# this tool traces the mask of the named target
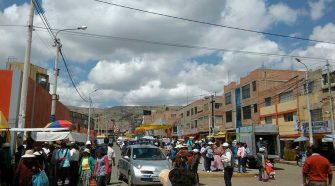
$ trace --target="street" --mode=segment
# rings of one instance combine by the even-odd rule
[[[296,186],[301,185],[302,181],[301,170],[301,168],[296,166],[283,164],[276,164],[275,166],[277,170],[276,171],[276,180],[272,180],[268,182],[259,182],[257,177],[233,177],[232,181],[233,185],[238,185],[245,186],[243,185],[256,186],[260,185],[283,186]],[[223,176],[221,177],[214,177],[202,176],[201,175],[200,180],[201,185],[224,185],[224,180]],[[128,184],[126,183],[118,180],[117,181],[116,170],[113,166],[112,175],[112,180],[110,185],[117,186],[125,186]],[[116,156],[116,166],[121,154],[120,149],[117,145],[114,145],[113,149],[115,150]]]

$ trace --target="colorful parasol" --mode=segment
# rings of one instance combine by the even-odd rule
[[[65,120],[58,120],[47,124],[45,127],[46,128],[67,128],[71,129],[73,124],[72,123],[72,122]]]

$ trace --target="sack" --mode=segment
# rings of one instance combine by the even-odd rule
[[[262,180],[263,182],[267,182],[269,180],[269,176],[267,172],[267,171],[264,170],[262,173]]]
[[[38,173],[34,175],[33,174],[32,181],[32,186],[49,186],[49,181],[47,176],[44,170],[43,170]]]
[[[96,179],[92,178],[89,180],[89,186],[97,186],[97,184]]]

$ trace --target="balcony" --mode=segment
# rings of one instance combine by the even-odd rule
[[[278,111],[279,113],[284,112],[295,110],[297,109],[297,100],[291,100],[293,101],[288,101],[283,103],[279,103],[277,106]]]
[[[276,113],[275,105],[270,105],[272,106],[268,106],[260,108],[260,113],[261,117],[263,115],[271,115]]]

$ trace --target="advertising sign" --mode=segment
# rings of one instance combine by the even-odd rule
[[[312,124],[312,132],[315,133],[327,133],[331,132],[331,128],[330,123],[329,121],[313,121]],[[309,131],[309,129],[308,122],[304,122],[302,126],[303,127],[303,131],[306,133],[310,132]]]

